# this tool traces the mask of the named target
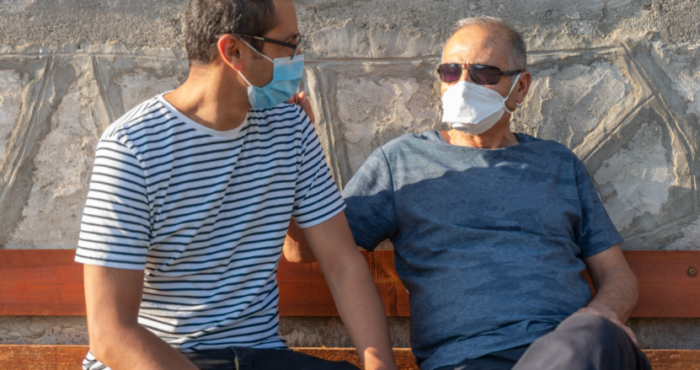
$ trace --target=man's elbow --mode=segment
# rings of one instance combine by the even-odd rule
[[[89,326],[88,329],[90,350],[93,356],[101,362],[105,364],[113,364],[119,360],[119,356],[123,355],[120,341],[126,336],[123,330],[118,330],[121,328],[113,328],[102,326]]]
[[[103,328],[89,326],[88,330],[90,350],[93,356],[103,363],[111,363],[110,359],[111,359],[113,353],[116,352],[113,348],[113,341],[107,330]]]

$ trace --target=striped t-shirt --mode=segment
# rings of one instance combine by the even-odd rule
[[[250,110],[244,123],[234,130],[223,132],[210,129],[191,120],[175,109],[160,95],[141,104],[107,128],[98,145],[90,188],[84,211],[76,262],[122,269],[145,270],[144,287],[138,322],[174,347],[184,351],[243,346],[257,348],[285,348],[278,331],[278,292],[276,274],[286,233],[291,216],[303,229],[320,223],[344,210],[344,203],[328,170],[323,152],[311,122],[298,106],[284,103],[267,110]],[[89,353],[83,369],[107,369]]]

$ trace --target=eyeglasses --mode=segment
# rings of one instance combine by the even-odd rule
[[[281,41],[260,36],[256,36],[244,34],[233,34],[236,36],[241,37],[245,37],[264,42],[266,42],[282,46],[293,49],[293,53],[290,59],[294,59],[298,52],[298,51],[302,49],[304,40],[303,40],[301,35],[297,36],[297,43],[295,44],[285,42]]]
[[[463,70],[468,70],[471,80],[478,85],[496,85],[500,80],[501,76],[512,76],[522,72],[522,70],[506,71],[501,71],[498,67],[486,65],[474,64],[445,63],[440,65],[437,70],[437,71],[441,78],[442,82],[449,83],[458,81],[461,77]]]

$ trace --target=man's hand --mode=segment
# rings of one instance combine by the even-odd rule
[[[341,318],[356,348],[365,370],[396,369],[384,308],[365,259],[357,248],[344,212],[337,215],[317,225],[301,230],[301,234],[318,261],[330,288]]]
[[[142,326],[138,324],[138,314],[143,288],[144,271],[109,268],[84,264],[84,278],[88,327],[91,351],[98,360],[114,370],[196,370],[198,369],[179,352]]]
[[[596,295],[587,306],[577,311],[595,314],[607,319],[623,329],[636,345],[637,339],[631,329],[623,324],[628,318],[638,301],[638,290],[636,277],[627,263],[619,246],[616,245],[605,251],[584,259],[596,291]]]
[[[295,93],[286,103],[292,103],[301,106],[304,111],[309,118],[312,124],[316,123],[315,122],[315,116],[313,110],[309,101],[308,101],[306,92],[299,93]]]
[[[581,308],[577,312],[594,314],[602,317],[610,321],[614,324],[621,328],[630,338],[637,345],[637,339],[633,331],[627,326],[622,323],[617,316],[614,311],[610,308],[604,308],[602,304],[601,307],[596,307],[596,308],[588,306]]]
[[[290,223],[283,247],[283,255],[289,262],[298,263],[311,263],[316,262],[316,258],[306,242],[302,231],[293,219],[290,222]]]

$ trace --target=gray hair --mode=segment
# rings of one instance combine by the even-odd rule
[[[492,28],[500,28],[506,31],[509,44],[509,68],[512,70],[527,70],[527,50],[526,45],[521,35],[509,25],[499,18],[483,16],[485,17],[473,17],[460,20],[456,23],[456,32],[466,27],[473,26],[480,26],[491,29]]]

